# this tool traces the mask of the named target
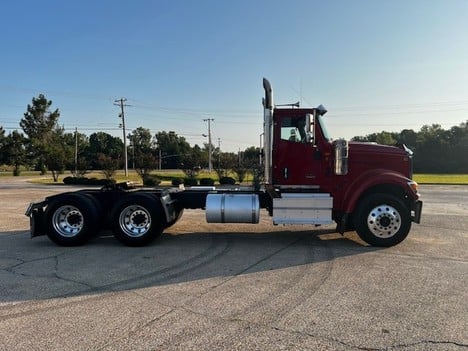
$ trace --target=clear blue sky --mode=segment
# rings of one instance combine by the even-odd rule
[[[399,131],[406,128],[417,130],[424,124],[438,123],[447,129],[468,119],[468,0],[344,1],[276,0],[124,1],[87,0],[75,1],[16,1],[3,1],[0,16],[1,51],[0,58],[0,124],[9,131],[19,128],[19,122],[32,98],[43,92],[61,112],[60,123],[71,132],[75,127],[87,134],[101,130],[116,136],[123,135],[119,128],[118,107],[113,105],[114,99],[127,97],[126,122],[128,130],[141,126],[154,132],[173,130],[194,145],[206,142],[207,125],[203,118],[214,118],[212,128],[214,144],[220,137],[222,151],[234,151],[258,144],[262,126],[262,77],[268,77],[273,86],[276,103],[289,103],[301,100],[303,106],[325,105],[329,111],[326,117],[329,132],[334,138],[368,134],[384,130]]]

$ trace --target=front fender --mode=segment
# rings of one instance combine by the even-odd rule
[[[363,173],[348,186],[343,199],[343,213],[352,213],[354,210],[360,198],[364,193],[373,188],[381,192],[391,190],[396,188],[401,189],[402,194],[407,194],[413,198],[416,202],[419,196],[410,186],[411,180],[403,176],[399,173],[381,169],[374,169]]]

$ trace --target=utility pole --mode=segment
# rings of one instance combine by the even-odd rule
[[[78,140],[78,136],[77,127],[75,127],[75,161],[75,178],[78,174]]]
[[[132,166],[134,172],[135,170],[135,141],[134,143],[135,139],[134,136],[131,136],[130,139],[131,145],[130,145],[132,149]]]
[[[162,154],[160,145],[159,141],[156,141],[155,145],[156,145],[158,152],[158,169],[161,170],[162,168]]]
[[[122,120],[121,126],[123,130],[124,154],[124,165],[125,177],[128,177],[128,165],[127,148],[126,135],[125,118],[124,111],[124,107],[128,106],[132,106],[124,103],[128,100],[124,98],[119,99],[114,101],[114,105],[119,106],[120,106],[121,109],[121,113],[119,114],[119,118],[123,119]]]
[[[219,138],[217,138],[218,142],[218,168],[221,168],[221,147],[220,149],[221,143],[221,139]]]
[[[160,146],[159,148],[159,170],[163,169],[162,168],[162,154]]]
[[[207,119],[203,119],[204,122],[208,122],[208,133],[209,151],[209,171],[211,174],[212,170],[212,148],[211,133],[211,129],[210,122],[215,120],[213,118],[209,118]]]

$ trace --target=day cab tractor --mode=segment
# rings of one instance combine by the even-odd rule
[[[422,203],[419,199],[418,184],[412,180],[412,153],[405,145],[387,146],[370,143],[348,142],[342,139],[332,140],[327,134],[324,123],[325,108],[321,105],[315,108],[278,107],[273,104],[273,91],[268,80],[264,79],[264,122],[262,167],[264,171],[263,182],[258,186],[234,186],[173,188],[169,187],[135,188],[123,183],[116,186],[62,193],[47,197],[44,201],[31,203],[26,212],[30,219],[31,237],[46,235],[56,244],[66,246],[81,245],[104,230],[111,229],[115,237],[125,245],[138,246],[149,244],[182,216],[184,209],[204,209],[207,223],[259,223],[260,209],[265,209],[275,225],[323,225],[337,222],[337,232],[342,233],[349,230],[355,230],[363,241],[371,245],[387,247],[398,244],[406,238],[413,222],[420,223]]]

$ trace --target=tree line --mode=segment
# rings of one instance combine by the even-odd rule
[[[123,140],[104,132],[97,132],[88,136],[79,132],[67,133],[59,123],[60,111],[52,108],[52,102],[41,94],[32,99],[19,123],[21,131],[15,130],[7,135],[4,128],[0,125],[0,164],[12,166],[14,175],[19,175],[23,168],[37,170],[44,174],[48,171],[52,174],[54,181],[58,181],[58,176],[68,170],[76,176],[83,176],[90,170],[102,170],[108,179],[112,178],[116,170],[123,168]],[[386,145],[404,144],[414,151],[414,171],[420,173],[468,173],[468,123],[465,122],[446,130],[437,124],[423,126],[418,133],[408,128],[398,133],[385,131],[352,138],[353,141],[374,142]],[[130,144],[127,149],[129,168],[134,168],[142,178],[148,177],[154,169],[181,169],[190,177],[195,177],[198,171],[208,165],[208,153],[210,148],[208,144],[191,146],[184,137],[178,135],[173,131],[161,131],[152,135],[149,129],[138,127],[127,135]],[[248,171],[258,174],[260,149],[252,146],[237,154],[225,152],[211,144],[213,166],[220,179],[234,172],[241,183]]]
[[[106,178],[111,179],[116,170],[124,167],[124,145],[122,139],[103,132],[97,132],[88,136],[77,131],[71,133],[65,131],[64,127],[59,125],[60,110],[52,110],[52,102],[41,94],[32,100],[19,123],[22,131],[15,130],[7,135],[4,128],[0,125],[0,164],[12,166],[14,175],[19,175],[23,168],[40,171],[44,175],[48,170],[52,174],[54,181],[58,181],[58,176],[68,170],[76,176],[84,176],[89,170],[99,170],[104,172]],[[183,169],[189,177],[194,177],[201,168],[208,165],[209,144],[191,146],[184,137],[178,135],[173,131],[162,131],[152,135],[148,128],[138,127],[127,135],[129,145],[127,149],[129,168],[134,168],[143,179],[156,169]],[[214,168],[219,177],[225,176],[232,171],[236,174],[241,182],[247,171],[257,168],[260,150],[258,147],[250,147],[238,154],[224,152],[212,145],[212,156]]]
[[[464,174],[468,173],[468,120],[457,126],[454,126],[447,130],[443,129],[440,124],[425,125],[417,132],[411,129],[405,129],[400,132],[389,132],[383,131],[379,133],[374,133],[364,136],[357,136],[351,139],[355,141],[372,142],[387,145],[404,144],[412,150],[414,154],[413,165],[415,173],[459,173]]]

